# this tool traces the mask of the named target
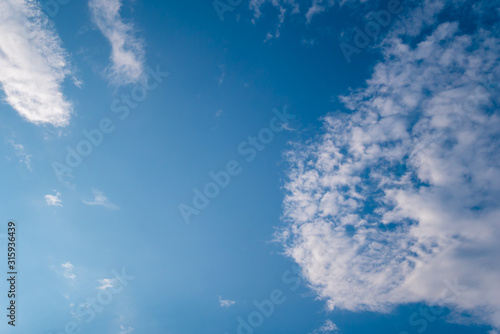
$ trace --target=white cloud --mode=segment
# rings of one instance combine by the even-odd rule
[[[498,254],[500,249],[500,118],[497,99],[500,76],[500,43],[498,26],[484,27],[468,33],[461,32],[457,23],[427,24],[432,29],[425,37],[414,31],[417,41],[400,39],[401,30],[389,35],[382,43],[383,61],[376,65],[366,86],[341,99],[352,114],[333,113],[324,117],[324,133],[308,144],[298,144],[286,155],[290,165],[284,203],[286,225],[279,235],[289,256],[299,264],[315,291],[329,306],[356,311],[363,310],[385,312],[400,304],[422,302],[450,307],[456,311],[470,313],[476,321],[500,328],[500,291],[497,287],[500,277]],[[448,283],[457,281],[461,288],[454,297]],[[435,6],[436,1],[426,1],[424,6]],[[424,7],[423,12],[429,13],[434,9]]]
[[[44,196],[44,197],[46,201],[47,205],[52,206],[63,206],[62,203],[60,196],[62,194],[56,191],[55,190],[56,194],[54,195],[48,194]]]
[[[71,103],[67,101],[63,95],[61,85],[67,75],[71,75],[65,50],[61,46],[61,41],[51,23],[35,1],[9,0],[3,0],[0,4],[0,82],[5,94],[6,102],[24,118],[30,122],[37,124],[47,123],[56,126],[64,126],[68,124],[73,108]]]
[[[229,307],[235,304],[236,303],[235,301],[222,299],[222,297],[221,296],[217,297],[219,298],[219,303],[221,307]]]
[[[74,274],[73,273],[74,266],[68,260],[68,262],[61,264],[61,266],[63,269],[63,275],[65,278],[73,280],[76,279],[76,275]]]
[[[105,289],[114,287],[116,283],[116,279],[101,279],[97,281],[101,284],[100,285],[97,289],[101,290],[105,290]]]
[[[92,189],[93,194],[95,198],[91,201],[85,201],[84,199],[83,203],[93,206],[97,205],[98,206],[102,206],[111,209],[118,209],[118,207],[109,201],[109,200],[104,194],[102,191],[96,189]]]
[[[32,171],[31,164],[31,159],[32,155],[26,153],[24,146],[25,145],[19,144],[17,144],[12,138],[7,141],[11,144],[15,151],[16,156],[19,158],[19,162],[25,164],[28,169],[28,170]]]
[[[113,84],[120,85],[132,83],[136,83],[144,79],[144,56],[145,56],[143,40],[137,37],[133,25],[129,23],[125,23],[120,15],[120,11],[122,4],[122,0],[90,0],[89,4],[92,16],[94,22],[102,33],[110,42],[112,51],[111,56],[112,65],[108,69],[108,73]]]
[[[329,319],[325,321],[325,322],[319,329],[315,330],[312,334],[329,334],[338,333],[339,331],[337,325],[330,320]]]

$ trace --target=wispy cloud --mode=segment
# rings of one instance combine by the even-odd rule
[[[24,145],[20,144],[17,144],[12,138],[7,141],[11,144],[15,151],[16,156],[19,158],[19,162],[25,164],[28,169],[28,170],[32,171],[31,163],[31,159],[32,155],[26,153]]]
[[[500,227],[500,118],[497,97],[500,78],[500,30],[498,26],[485,26],[464,34],[457,22],[435,22],[436,12],[446,7],[435,5],[441,1],[424,1],[402,19],[403,24],[410,28],[396,28],[381,43],[383,60],[376,65],[367,85],[340,99],[350,112],[329,114],[324,119],[324,129],[316,139],[304,144],[297,144],[286,156],[291,165],[284,203],[286,225],[280,234],[288,255],[297,262],[320,297],[326,301],[329,307],[353,310],[389,311],[396,305],[415,302],[444,305],[458,311],[472,314],[475,321],[488,323],[500,329],[500,290],[496,288],[500,277],[498,262]],[[438,299],[452,280],[463,287],[458,297]],[[490,8],[487,15],[499,15]]]
[[[126,323],[126,319],[127,317],[121,314],[118,320],[120,329],[119,334],[128,334],[133,332],[134,330],[134,328],[125,324]]]
[[[135,329],[129,326],[127,328],[123,325],[120,325],[120,330],[119,334],[128,334],[133,332],[134,330]]]
[[[88,201],[84,200],[83,203],[93,206],[101,206],[105,207],[109,209],[118,209],[118,207],[109,201],[109,199],[105,196],[103,192],[97,189],[92,189],[92,192],[94,196],[94,200]]]
[[[217,297],[219,298],[219,303],[221,307],[229,307],[235,304],[237,302],[230,300],[226,299],[222,299],[222,297],[221,296]]]
[[[62,203],[60,196],[62,194],[56,191],[55,195],[49,194],[45,195],[44,197],[46,201],[47,205],[52,206],[63,206]]]
[[[332,334],[340,332],[337,326],[337,325],[330,320],[328,319],[320,328],[312,332],[311,334]]]
[[[226,74],[225,67],[223,64],[220,64],[219,67],[220,72],[220,76],[218,78],[218,84],[221,85],[223,84]]]
[[[108,70],[108,74],[113,84],[122,85],[132,83],[136,83],[144,79],[144,61],[145,53],[143,40],[137,37],[134,27],[131,23],[125,23],[120,15],[120,11],[122,4],[122,0],[90,0],[89,3],[93,21],[102,33],[110,42],[112,51],[111,56],[112,63]]]
[[[71,103],[67,101],[63,95],[61,85],[67,75],[71,75],[66,53],[59,38],[47,16],[43,13],[35,1],[26,1],[4,0],[0,2],[0,82],[5,94],[6,102],[24,118],[30,122],[37,124],[47,123],[56,126],[64,126],[68,124],[73,108]]]
[[[73,272],[74,267],[72,263],[68,261],[68,262],[61,264],[61,266],[63,269],[63,275],[65,278],[73,280],[76,279],[76,275]]]
[[[273,7],[273,11],[278,13],[278,20],[274,32],[268,32],[264,42],[266,42],[274,38],[279,38],[282,29],[287,15],[300,15],[305,18],[306,22],[309,24],[314,16],[327,10],[335,4],[335,0],[312,0],[311,4],[308,0],[306,5],[305,1],[287,0],[251,0],[249,3],[249,9],[255,14],[251,22],[255,24],[258,19],[262,16],[262,12],[265,5],[269,5]],[[309,9],[301,14],[299,2],[301,2],[302,7]],[[344,2],[340,2],[342,5]]]
[[[306,17],[307,23],[310,23],[313,17],[314,16],[325,11],[327,7],[324,0],[313,0],[311,7],[308,10],[305,15]]]
[[[105,290],[105,289],[114,287],[116,283],[116,279],[101,279],[97,281],[101,284],[100,285],[97,289],[101,290]]]
[[[262,7],[266,4],[271,5],[274,9],[278,11],[278,21],[275,25],[274,32],[268,32],[263,42],[267,42],[271,40],[279,37],[285,21],[286,13],[299,14],[299,6],[297,2],[293,0],[251,0],[249,3],[249,9],[254,12],[254,18],[252,19],[252,23],[255,24],[262,14]]]

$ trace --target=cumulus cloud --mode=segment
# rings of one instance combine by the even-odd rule
[[[235,304],[236,303],[235,301],[222,299],[222,297],[221,296],[217,297],[219,298],[219,302],[221,307],[229,307]]]
[[[61,206],[62,208],[62,201],[60,197],[61,195],[62,194],[56,191],[55,190],[55,195],[49,194],[45,195],[44,197],[46,201],[47,205],[52,206]]]
[[[105,207],[109,209],[118,209],[118,207],[112,203],[110,201],[104,194],[103,192],[97,189],[92,189],[93,195],[94,195],[94,199],[90,201],[88,201],[84,200],[83,203],[93,206],[101,206]]]
[[[461,30],[457,22],[429,22],[445,6],[435,6],[440,1],[425,1],[422,8],[415,9],[427,14],[419,17],[430,30],[423,36],[421,28],[402,39],[403,29],[395,31],[382,41],[383,61],[376,65],[365,87],[340,98],[350,113],[333,113],[324,117],[324,130],[316,139],[305,144],[298,143],[285,155],[290,164],[284,202],[284,218],[287,223],[279,234],[287,254],[299,264],[312,287],[331,309],[336,307],[354,311],[366,310],[385,312],[400,304],[422,302],[450,307],[456,311],[472,314],[475,320],[500,328],[500,291],[497,287],[500,277],[498,254],[500,249],[500,118],[497,99],[500,76],[500,39],[498,26],[485,26],[465,32]],[[403,23],[409,22],[414,12],[410,11]]]
[[[35,124],[51,124],[58,127],[67,125],[69,121],[73,108],[72,104],[66,100],[63,95],[61,85],[67,75],[71,75],[66,53],[61,45],[61,41],[48,18],[41,10],[37,2],[30,0],[5,0],[0,3],[0,82],[5,95],[5,101],[26,120]]]
[[[90,0],[89,5],[91,12],[93,21],[97,26],[101,32],[108,40],[111,45],[111,59],[112,63],[108,70],[108,74],[113,84],[120,85],[132,83],[136,83],[144,79],[144,44],[143,40],[137,37],[134,27],[131,23],[125,23],[120,14],[122,4],[122,0]]]

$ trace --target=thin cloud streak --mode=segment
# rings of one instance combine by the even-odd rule
[[[83,203],[87,205],[94,206],[101,206],[106,208],[115,210],[119,207],[110,202],[110,200],[105,196],[103,192],[97,189],[92,189],[92,192],[94,196],[94,200],[88,201],[84,200]]]
[[[102,33],[108,40],[111,46],[111,58],[112,64],[107,68],[107,73],[112,83],[116,85],[123,85],[133,83],[137,83],[144,79],[144,63],[145,53],[143,40],[137,37],[133,25],[129,23],[125,23],[120,15],[120,11],[122,4],[121,0],[90,0],[89,5],[91,11],[92,19]]]

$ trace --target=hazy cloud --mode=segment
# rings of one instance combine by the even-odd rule
[[[219,298],[219,302],[221,307],[229,307],[235,304],[236,303],[235,301],[222,299],[222,297],[221,296],[217,297]]]
[[[63,269],[63,275],[65,278],[73,280],[76,279],[76,275],[73,272],[74,266],[68,260],[68,262],[61,264],[61,266]]]
[[[12,138],[7,141],[11,144],[15,151],[16,156],[19,158],[19,162],[25,164],[28,170],[32,171],[31,163],[31,159],[32,155],[26,153],[24,145],[20,144],[17,144]]]
[[[109,209],[118,209],[118,207],[109,201],[109,199],[105,196],[103,192],[97,189],[92,189],[92,192],[94,196],[94,200],[88,201],[84,200],[83,203],[93,206],[101,206],[105,207]]]

